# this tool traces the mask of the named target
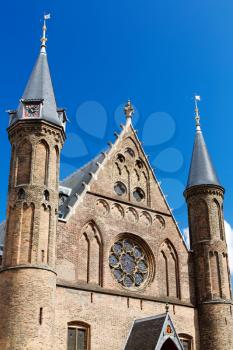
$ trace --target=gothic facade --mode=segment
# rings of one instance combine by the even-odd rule
[[[56,105],[47,59],[44,34],[39,56],[17,110],[10,111],[9,140],[12,147],[6,222],[0,226],[1,234],[5,235],[4,247],[0,246],[1,263],[0,274],[0,350],[108,350],[167,350],[233,350],[232,328],[233,324],[230,280],[227,249],[224,230],[223,209],[224,190],[217,177],[205,144],[197,113],[197,127],[192,159],[187,187],[184,193],[188,208],[191,248],[187,249],[179,229],[132,124],[133,109],[129,101],[125,108],[126,122],[113,145],[83,167],[62,181],[59,180],[60,155],[65,139],[66,112]]]

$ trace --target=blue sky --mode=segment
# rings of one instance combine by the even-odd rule
[[[16,108],[38,54],[43,12],[51,12],[51,19],[48,23],[48,55],[58,106],[67,108],[70,122],[68,126],[68,140],[62,156],[62,178],[81,165],[105,147],[107,140],[114,140],[113,132],[119,129],[119,122],[122,118],[121,106],[128,98],[132,100],[137,111],[135,118],[136,129],[155,168],[158,179],[162,181],[162,186],[182,230],[187,226],[187,215],[182,193],[187,179],[194,138],[194,114],[193,97],[194,93],[200,94],[202,98],[200,105],[202,127],[207,144],[220,179],[226,189],[225,208],[225,218],[233,227],[233,166],[232,162],[233,92],[233,32],[232,19],[233,3],[229,0],[224,1],[208,0],[202,1],[172,0],[126,0],[78,1],[40,0],[30,1],[22,0],[2,2],[0,18],[1,42],[0,70],[1,80],[0,93],[1,103],[0,132],[1,166],[0,221],[5,218],[6,200],[10,150],[6,131],[8,120],[5,110]]]

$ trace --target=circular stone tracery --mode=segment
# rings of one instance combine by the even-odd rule
[[[118,283],[127,288],[137,288],[141,286],[147,279],[149,271],[148,270],[148,258],[145,252],[141,246],[132,239],[121,239],[114,243],[111,249],[111,252],[109,258],[109,265],[114,276]]]

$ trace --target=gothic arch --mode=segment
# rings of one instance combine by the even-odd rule
[[[9,183],[11,186],[15,186],[15,179],[16,173],[15,175],[16,169],[16,148],[14,144],[12,147],[10,167],[10,176]]]
[[[167,338],[161,347],[161,350],[181,350],[181,347],[178,348],[174,341],[170,338],[168,338],[168,340]]]
[[[48,263],[49,251],[49,243],[51,214],[51,209],[49,205],[48,207],[45,205],[43,203],[40,209],[40,226],[39,230],[38,247],[38,262],[42,264],[46,264]]]
[[[209,251],[210,268],[211,276],[211,284],[212,294],[213,298],[217,298],[222,297],[221,294],[221,284],[220,271],[219,256],[218,252],[214,251],[215,252],[211,251],[210,253]]]
[[[19,248],[19,252],[18,263],[21,264],[31,263],[32,255],[33,228],[34,220],[34,213],[35,207],[33,203],[32,202],[29,206],[25,203],[23,206],[22,221],[20,233]]]
[[[131,148],[135,151],[134,152],[136,151],[135,155],[136,157],[139,151],[138,146],[135,141],[134,141],[132,137],[127,137],[124,142],[125,151],[127,148]]]
[[[133,208],[132,207],[128,207],[126,210],[126,218],[129,222],[133,222],[134,223],[138,222],[139,218],[137,211]]]
[[[206,239],[210,239],[210,234],[209,215],[209,211],[208,206],[205,200],[201,198],[193,203],[193,204],[189,209],[189,217],[191,225],[188,226],[192,227],[192,230],[195,236],[195,241],[201,241]]]
[[[16,153],[17,153],[16,177],[17,181],[16,180],[17,185],[26,184],[30,183],[31,172],[31,168],[32,148],[31,144],[29,141],[25,139],[19,146]]]
[[[190,245],[190,249],[192,249],[193,244],[193,240],[192,225],[192,221],[193,209],[192,204],[189,204],[188,207],[188,214],[189,230],[189,235]]]
[[[179,267],[178,256],[176,251],[173,245],[167,238],[161,245],[160,247],[158,261],[158,278],[159,294],[162,296],[166,296],[176,298],[180,298],[180,288],[179,271]]]
[[[40,141],[36,146],[35,151],[34,172],[34,183],[47,185],[48,181],[49,161],[50,154],[49,147],[48,143],[44,140],[40,140]]]
[[[59,163],[59,150],[57,146],[56,146],[52,148],[51,153],[50,170],[49,168],[50,179],[50,183],[53,187],[55,185],[57,188],[58,181]]]
[[[95,284],[102,285],[103,253],[103,243],[101,234],[99,229],[95,222],[92,220],[85,224],[83,228],[79,239],[78,260],[78,279],[86,283],[90,283]]]
[[[221,207],[218,201],[214,198],[212,202],[212,212],[213,218],[212,216],[212,221],[215,222],[215,225],[213,225],[213,231],[214,229],[213,235],[215,239],[219,239],[223,240],[223,231],[222,222]]]
[[[226,300],[231,298],[230,285],[230,281],[229,276],[230,274],[228,266],[228,255],[225,253],[222,254],[223,269],[224,287],[224,292]]]

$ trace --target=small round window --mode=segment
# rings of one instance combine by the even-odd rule
[[[145,196],[144,191],[140,188],[136,188],[133,193],[133,195],[137,202],[139,202],[143,200],[144,200]]]
[[[126,194],[127,190],[125,185],[121,182],[117,182],[114,186],[115,193],[120,196],[124,196],[122,195]]]
[[[132,239],[121,239],[114,243],[111,249],[111,252],[109,256],[109,265],[114,277],[123,287],[130,288],[137,288],[143,285],[146,280],[147,280],[149,271],[149,266],[148,257],[143,248],[137,243]]]

